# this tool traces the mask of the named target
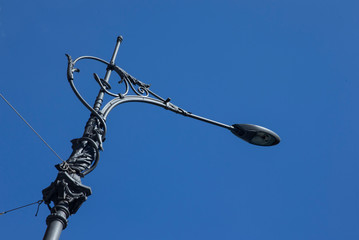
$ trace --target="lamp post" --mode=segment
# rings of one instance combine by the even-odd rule
[[[43,200],[48,206],[51,212],[46,220],[47,228],[44,237],[45,240],[55,240],[59,239],[61,233],[67,226],[67,220],[70,215],[75,214],[82,204],[92,192],[90,187],[86,186],[81,183],[81,179],[95,169],[99,161],[99,154],[107,132],[106,120],[111,110],[121,104],[129,102],[143,102],[159,106],[176,113],[218,126],[229,130],[235,135],[244,140],[252,144],[263,146],[270,146],[278,144],[280,140],[279,136],[271,130],[256,125],[246,124],[237,124],[229,125],[222,123],[193,114],[171,103],[171,98],[164,99],[150,90],[150,85],[144,83],[138,80],[126,72],[115,64],[115,60],[121,43],[123,38],[119,36],[110,62],[91,56],[83,56],[73,60],[70,56],[66,54],[68,59],[67,78],[74,93],[81,102],[91,113],[89,120],[88,120],[82,137],[71,141],[73,150],[68,160],[55,166],[58,171],[57,177],[51,185],[43,190]],[[103,63],[106,67],[106,73],[103,79],[94,72],[94,79],[99,84],[100,90],[92,108],[80,94],[74,83],[74,72],[81,71],[74,65],[79,61],[85,59],[94,60]],[[115,93],[111,92],[110,78],[112,71],[120,76],[121,80],[119,83],[125,86],[125,90],[121,93]],[[113,98],[102,107],[105,94]],[[49,205],[53,202],[53,206]]]

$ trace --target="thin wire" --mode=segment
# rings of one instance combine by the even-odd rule
[[[39,208],[39,207],[43,201],[44,200],[40,200],[35,202],[22,206],[12,209],[5,211],[0,213],[0,215],[6,214],[6,213],[20,209],[26,207],[36,204],[39,204],[37,210],[37,212],[35,216],[37,215]]]
[[[43,142],[63,163],[65,161],[63,160],[62,159],[50,146],[35,130],[20,114],[5,98],[0,92],[0,94],[1,98],[9,105],[22,120],[26,123],[28,127],[32,129],[32,130]]]
[[[44,201],[45,200],[40,200],[36,203],[38,203],[37,210],[35,214],[36,218],[39,212],[40,206]]]

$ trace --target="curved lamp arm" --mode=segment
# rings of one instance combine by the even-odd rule
[[[278,144],[280,141],[280,137],[274,132],[266,128],[257,125],[249,124],[235,124],[231,126],[226,124],[222,123],[209,119],[190,113],[165,100],[165,101],[160,100],[149,97],[133,96],[127,96],[123,98],[116,98],[107,103],[101,111],[101,115],[106,119],[111,110],[117,106],[124,103],[131,102],[143,102],[162,107],[173,112],[205,122],[221,127],[225,128],[229,130],[235,135],[240,138],[252,144],[262,146],[272,146]]]
[[[75,94],[79,99],[101,122],[106,133],[107,128],[105,121],[112,109],[121,104],[129,102],[141,102],[159,106],[176,113],[218,126],[228,129],[235,135],[252,144],[262,146],[272,146],[278,144],[280,141],[280,137],[272,131],[266,128],[257,125],[247,124],[237,124],[229,125],[209,119],[193,114],[171,103],[170,102],[170,98],[165,99],[156,94],[149,89],[150,85],[143,83],[132,76],[119,67],[99,58],[90,56],[83,56],[78,58],[74,61],[72,61],[70,56],[66,55],[69,61],[68,68],[68,79]],[[77,90],[74,83],[73,72],[79,72],[79,69],[74,68],[75,63],[85,59],[95,60],[107,65],[107,68],[117,73],[121,79],[120,84],[125,84],[125,91],[122,93],[116,93],[110,92],[111,86],[107,82],[102,79],[94,72],[94,78],[104,92],[114,98],[107,103],[101,110],[97,112],[88,104]],[[134,94],[132,95],[128,95],[130,88]]]

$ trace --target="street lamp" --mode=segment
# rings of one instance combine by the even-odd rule
[[[144,83],[138,80],[126,72],[115,64],[115,60],[121,43],[123,38],[119,36],[110,62],[91,56],[83,56],[73,60],[70,56],[66,54],[68,59],[67,78],[73,91],[80,101],[91,113],[90,117],[86,125],[82,138],[72,140],[72,152],[68,160],[55,166],[58,170],[58,175],[54,182],[42,191],[44,201],[48,206],[51,212],[46,220],[47,226],[44,238],[46,240],[58,240],[62,230],[67,227],[67,220],[70,215],[75,214],[82,204],[92,193],[91,188],[82,184],[80,179],[95,169],[99,161],[100,153],[107,131],[106,120],[112,109],[121,104],[131,102],[143,102],[159,106],[176,113],[218,126],[229,130],[235,135],[244,140],[252,144],[263,146],[270,146],[278,144],[280,141],[279,135],[270,130],[260,126],[248,124],[237,124],[229,125],[222,123],[193,114],[173,104],[170,98],[165,99],[156,94],[150,89],[150,85]],[[103,79],[94,72],[94,79],[99,84],[100,90],[92,108],[81,95],[77,89],[74,82],[74,72],[81,71],[74,66],[78,62],[85,59],[94,60],[102,63],[106,65],[106,73]],[[121,80],[119,83],[125,85],[125,90],[121,93],[112,93],[109,81],[112,71],[120,76]],[[114,97],[102,107],[105,94]],[[53,206],[50,205],[52,201]]]

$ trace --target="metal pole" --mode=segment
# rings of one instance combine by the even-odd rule
[[[97,97],[93,108],[95,111],[99,111],[102,104],[104,95],[104,91],[101,89]],[[114,65],[115,64],[115,60],[121,43],[123,39],[120,35],[117,39],[117,43],[110,62],[110,65]],[[106,71],[105,77],[104,80],[107,84],[109,81],[109,79],[111,75],[112,70],[109,66]]]
[[[44,240],[50,239],[57,240],[60,238],[61,233],[63,229],[63,226],[61,222],[57,221],[52,221],[54,222],[51,222],[45,233]]]
[[[51,214],[46,218],[47,227],[43,240],[58,240],[62,231],[67,227],[68,217],[76,212],[82,204],[92,192],[90,188],[81,184],[81,177],[84,177],[85,170],[89,169],[96,158],[98,159],[99,155],[99,151],[102,147],[103,127],[97,116],[92,113],[85,127],[85,130],[82,138],[72,140],[73,146],[72,145],[73,151],[69,159],[65,162],[55,166],[59,171],[57,178],[49,187],[43,190],[43,195],[44,201],[48,206],[53,201],[55,206],[51,208]],[[110,64],[107,69],[104,81],[108,82],[114,65],[120,44],[123,38],[120,35],[117,39],[116,46],[111,59]],[[103,101],[104,91],[101,89],[95,101],[93,108],[97,113],[100,109]]]
[[[43,239],[46,240],[58,240],[60,237],[62,230],[66,228],[67,224],[67,219],[69,215],[68,208],[69,207],[63,204],[65,203],[57,205],[58,209],[54,214],[50,214],[48,217],[46,223],[47,221],[48,226]]]

